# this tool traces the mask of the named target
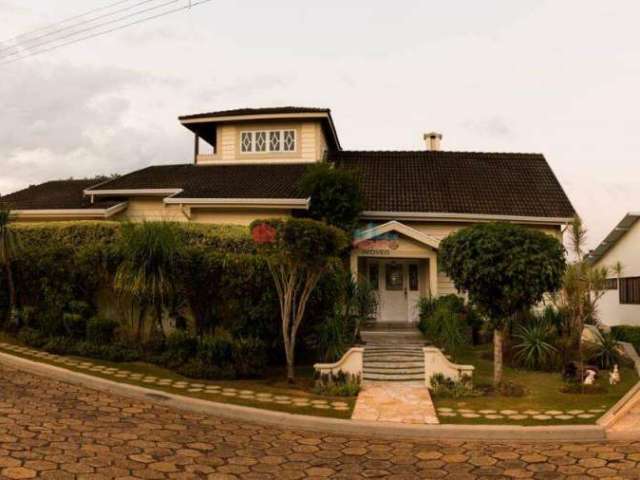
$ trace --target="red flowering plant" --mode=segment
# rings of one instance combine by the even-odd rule
[[[304,315],[307,303],[320,278],[326,273],[340,265],[340,256],[349,245],[349,239],[346,233],[340,229],[315,220],[305,219],[289,218],[284,220],[279,219],[257,220],[251,224],[252,236],[259,250],[265,257],[273,277],[281,308],[282,329],[287,365],[287,375],[290,382],[294,382],[295,374],[294,367],[296,336]]]

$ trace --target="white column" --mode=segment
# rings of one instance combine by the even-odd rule
[[[438,296],[438,269],[437,252],[434,251],[432,256],[430,256],[429,261],[429,283],[431,296],[434,298]]]
[[[358,256],[355,249],[351,252],[350,261],[350,269],[352,276],[353,280],[358,283]]]

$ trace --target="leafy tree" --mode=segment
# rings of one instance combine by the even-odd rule
[[[309,215],[314,219],[319,220],[338,227],[346,231],[352,231],[355,227],[360,214],[364,206],[364,202],[360,186],[355,172],[336,168],[331,164],[324,162],[310,165],[300,181],[298,187],[302,195],[310,197],[310,204]]]
[[[4,268],[5,272],[9,299],[9,316],[10,322],[17,325],[19,321],[17,310],[17,297],[12,268],[12,263],[17,254],[17,238],[16,233],[10,228],[10,209],[5,204],[0,204],[0,265]]]
[[[349,244],[348,236],[341,230],[314,220],[289,218],[285,220],[256,220],[251,226],[252,235],[260,250],[265,256],[275,284],[280,305],[283,338],[287,367],[287,375],[289,382],[295,381],[295,351],[297,332],[303,320],[307,303],[319,280],[324,274],[340,265],[339,255]]]
[[[119,248],[123,259],[117,268],[114,280],[114,289],[122,295],[133,299],[139,307],[139,317],[137,329],[137,337],[141,338],[145,318],[148,308],[152,308],[155,316],[155,326],[164,337],[162,322],[162,313],[170,298],[175,292],[175,279],[177,275],[178,261],[181,250],[181,245],[176,226],[170,223],[162,222],[154,222],[138,224],[123,224]]]
[[[503,371],[503,342],[505,326],[517,313],[529,308],[542,300],[545,293],[555,291],[560,287],[566,264],[563,246],[558,239],[543,232],[512,224],[492,223],[477,225],[459,230],[442,241],[440,245],[440,261],[443,269],[452,280],[459,291],[468,293],[469,299],[492,323],[494,330],[494,383],[497,387],[502,381]]]

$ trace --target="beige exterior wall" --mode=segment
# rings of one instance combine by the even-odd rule
[[[402,223],[420,232],[433,237],[438,240],[442,240],[452,233],[462,228],[472,225],[472,223],[450,222],[402,221]],[[412,258],[421,258],[429,248],[410,239],[401,238],[399,242],[399,248],[391,253],[389,257]],[[437,277],[437,296],[452,294],[459,294],[452,281],[438,266]],[[543,225],[539,226],[525,225],[530,228],[535,228],[561,239],[562,235],[560,227]],[[363,228],[366,228],[367,224],[363,224]],[[385,223],[383,220],[376,223]],[[432,261],[431,265],[438,263]]]
[[[622,277],[640,277],[640,222],[636,222],[632,228],[596,263],[596,267],[612,268],[618,261],[623,265]],[[598,317],[601,322],[609,326],[622,325],[631,325],[640,326],[640,305],[619,304],[619,290],[608,290],[598,303]],[[615,277],[613,273],[609,277]]]
[[[161,198],[131,198],[127,210],[117,217],[117,220],[137,222],[148,221],[157,221],[190,222],[216,224],[248,225],[257,218],[283,218],[290,215],[290,210],[268,209],[214,209],[198,208],[190,210],[190,218],[184,213],[179,205],[165,205]]]
[[[199,155],[198,164],[210,164],[247,161],[253,163],[262,161],[269,162],[313,162],[322,160],[327,149],[327,142],[320,121],[314,120],[300,120],[296,121],[274,121],[252,122],[233,124],[222,124],[217,126],[217,150],[215,155]],[[246,131],[266,131],[275,129],[296,130],[296,150],[292,152],[264,153],[242,153],[240,148],[241,132]]]

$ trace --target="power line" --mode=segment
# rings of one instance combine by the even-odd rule
[[[51,44],[74,37],[80,34],[89,32],[105,26],[111,25],[158,9],[166,7],[181,0],[169,0],[161,4],[151,7],[113,19],[92,26],[57,38],[36,44],[28,48],[27,50],[32,50],[41,47],[45,47]],[[7,59],[13,56],[22,54],[24,52],[12,52],[5,55],[0,55],[0,61]],[[146,2],[150,0],[145,0]],[[24,53],[29,53],[28,51]]]
[[[5,43],[15,41],[21,38],[21,37],[28,36],[34,33],[38,33],[48,29],[68,22],[96,12],[111,8],[121,4],[128,2],[132,0],[121,0],[112,4],[94,9],[81,14],[76,15],[62,20],[46,26],[15,36],[0,43]]]
[[[7,50],[18,49],[23,49],[28,50],[39,46],[48,42],[41,42],[35,45],[26,45],[37,40],[55,35],[62,32],[91,23],[97,20],[115,15],[115,14],[130,10],[136,7],[148,3],[160,0],[143,0],[135,4],[127,6],[109,13],[102,14],[93,18],[84,20],[80,22],[70,25],[33,37],[24,40],[20,40],[17,44],[0,48],[0,53],[1,53]],[[7,54],[8,55],[12,55],[16,53],[22,53],[18,51]],[[82,14],[84,15],[74,17],[76,18],[88,15],[89,14]],[[55,24],[45,28],[51,28],[57,24]],[[66,23],[72,19],[62,22]],[[50,41],[55,41],[59,39],[54,39]],[[81,31],[75,33],[83,33]],[[132,0],[125,0],[128,2]]]
[[[62,47],[74,44],[89,39],[97,37],[123,29],[135,25],[139,24],[171,14],[213,1],[214,0],[200,0],[198,1],[190,1],[189,5],[180,7],[158,14],[150,16],[122,25],[106,30],[89,35],[58,45],[45,49],[44,49],[2,62],[0,60],[0,65],[4,65],[16,62],[28,58],[52,51]]]

